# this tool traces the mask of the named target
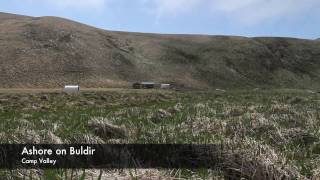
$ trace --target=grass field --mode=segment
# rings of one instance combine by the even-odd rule
[[[145,170],[88,170],[84,173],[80,171],[64,170],[4,170],[0,171],[3,177],[34,178],[56,177],[62,179],[70,179],[83,177],[87,179],[101,179],[115,177],[122,179],[141,179],[146,178],[157,179],[161,178],[166,179],[222,179],[226,178],[263,179],[320,179],[320,94],[308,92],[303,90],[289,90],[211,91],[196,91],[124,90],[117,89],[109,90],[94,90],[90,89],[75,95],[69,95],[56,91],[0,91],[0,142],[5,143],[157,143],[201,144],[206,143],[221,144],[222,151],[227,152],[222,159],[224,160],[219,170],[157,170],[153,169]]]

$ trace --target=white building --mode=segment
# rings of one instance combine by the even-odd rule
[[[160,88],[163,89],[170,89],[171,87],[171,85],[169,84],[160,84]]]
[[[80,86],[78,85],[66,85],[64,88],[64,92],[69,93],[76,93],[80,92]]]

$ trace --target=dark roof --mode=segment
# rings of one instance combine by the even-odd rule
[[[154,85],[156,83],[152,82],[141,82],[142,85]]]

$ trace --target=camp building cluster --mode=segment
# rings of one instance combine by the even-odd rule
[[[171,84],[159,84],[152,82],[137,82],[132,84],[132,88],[137,89],[153,89],[157,88],[162,89],[169,89],[173,88],[173,85]],[[64,87],[64,92],[68,93],[72,93],[79,92],[80,90],[80,86],[78,85],[67,85],[65,86]]]
[[[132,87],[135,89],[152,89],[157,88],[164,89],[168,89],[172,88],[172,85],[170,84],[159,84],[152,82],[135,82],[137,83],[133,83]]]

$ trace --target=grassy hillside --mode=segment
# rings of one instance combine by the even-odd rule
[[[186,35],[169,35],[134,33],[106,31],[68,20],[55,17],[29,17],[0,13],[0,87],[4,88],[11,87],[60,87],[66,84],[79,84],[86,87],[125,87],[136,81],[172,82],[182,86],[196,88],[251,88],[255,87],[316,88],[320,86],[320,41],[285,38],[255,38],[216,36]]]

